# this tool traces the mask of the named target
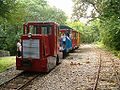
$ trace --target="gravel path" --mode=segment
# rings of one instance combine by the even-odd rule
[[[18,74],[22,72],[23,71],[16,70],[16,68],[14,67],[11,68],[2,73],[0,73],[0,84],[2,84],[2,83],[7,81],[14,77]]]
[[[104,90],[120,90],[119,84],[120,86],[120,81],[117,81],[116,73],[115,73],[117,70],[118,78],[119,79],[120,79],[119,75],[120,77],[120,63],[119,59],[115,57],[115,56],[110,53],[106,51],[103,51],[99,49],[100,50],[98,50],[100,54],[101,52],[102,66],[101,64],[100,78],[98,84],[98,88],[96,89],[101,90],[101,89]],[[112,61],[113,59],[114,63]]]
[[[68,57],[64,60],[63,60],[62,64],[61,64],[58,66],[48,74],[46,76],[37,78],[36,81],[32,82],[32,84],[28,86],[25,90],[92,90],[93,87],[95,83],[96,75],[98,70],[99,62],[99,57],[95,50],[92,46],[88,45],[82,45],[80,48],[73,53],[70,53]]]
[[[118,74],[120,77],[120,64],[119,59],[115,57],[110,53],[97,48],[94,48],[94,45],[81,45],[79,49],[75,50],[75,52],[74,53],[70,53],[68,57],[67,58],[63,60],[62,64],[58,65],[57,67],[47,74],[46,74],[43,76],[42,77],[40,76],[34,80],[31,84],[27,86],[24,90],[93,90],[98,71],[100,55],[101,55],[102,62],[100,74],[98,82],[97,90],[120,90],[118,86],[119,86],[115,73],[111,59],[114,60],[115,64],[115,67]],[[20,73],[20,71],[16,71],[14,68],[11,72],[7,72],[8,74],[12,72],[13,73]],[[2,76],[7,77],[7,74],[3,73],[5,74],[2,73]],[[1,73],[0,75],[1,76]],[[0,79],[1,81],[1,78]]]

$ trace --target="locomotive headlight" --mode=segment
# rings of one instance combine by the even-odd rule
[[[31,32],[30,34],[29,32],[28,37],[31,38],[32,36]]]

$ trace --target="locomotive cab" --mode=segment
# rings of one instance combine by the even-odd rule
[[[59,58],[60,54],[58,48],[58,34],[59,30],[58,28],[58,24],[57,24],[53,22],[29,22],[25,24],[24,25],[24,29],[22,37],[21,35],[22,49],[22,56],[20,57],[16,57],[16,68],[19,70],[29,71],[42,72],[47,72],[54,68],[56,65],[56,64],[60,63],[60,59]]]

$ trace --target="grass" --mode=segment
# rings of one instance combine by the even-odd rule
[[[101,43],[97,43],[96,46],[103,49],[104,50],[106,50],[112,53],[120,59],[120,51],[114,50],[110,48],[105,46],[105,45]]]
[[[15,56],[11,56],[9,57],[0,57],[0,72],[2,72],[8,69],[13,66],[15,66],[16,60]]]

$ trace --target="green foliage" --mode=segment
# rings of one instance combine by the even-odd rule
[[[101,40],[106,46],[111,47],[111,48],[116,50],[120,50],[120,41],[119,43],[120,39],[120,21],[119,21],[114,18],[109,19],[111,20],[106,19],[105,21],[101,21],[104,23],[101,23],[101,29],[100,27],[101,31]]]
[[[8,15],[14,7],[15,3],[15,0],[0,0],[0,17],[4,18],[8,18]]]
[[[82,23],[78,21],[74,21],[76,22],[68,22],[69,27],[70,26],[76,30],[81,31],[79,32],[83,32],[83,29],[85,25]]]
[[[111,0],[106,0],[106,2],[100,4],[106,7],[102,8],[102,13],[100,17],[100,24],[101,28],[100,26],[101,33],[101,37],[100,37],[102,42],[107,46],[111,48],[112,49],[116,50],[120,50],[120,41],[119,43],[120,39],[120,21],[119,17],[120,13],[119,9],[120,7],[120,1],[118,0],[113,0],[115,1]]]
[[[69,25],[73,28],[81,33],[81,37],[80,35],[81,39],[81,43],[91,43],[95,42],[99,40],[100,33],[99,32],[99,28],[98,30],[99,23],[98,25],[99,20],[95,20],[97,21],[92,22],[88,25],[86,25],[78,21],[72,22],[67,24]]]
[[[32,0],[34,1],[28,0],[25,1],[23,0],[23,3],[26,3],[26,7],[27,5],[26,10],[28,13],[28,14],[25,18],[26,23],[28,21],[52,21],[56,22],[60,24],[64,24],[66,21],[67,17],[66,17],[64,12],[54,7],[50,7],[47,3],[46,1],[42,0]]]
[[[22,34],[23,28],[23,23],[30,21],[54,21],[60,24],[64,24],[66,21],[67,17],[66,17],[64,12],[54,7],[50,7],[45,0],[1,0],[0,3],[0,42],[3,42],[1,43],[0,44],[0,49],[5,50],[11,51],[10,52],[11,55],[16,55],[16,43],[17,39],[19,39]]]
[[[86,11],[89,7],[93,7],[95,8],[91,11],[91,16],[89,17],[95,19],[93,20],[99,19],[99,23],[98,21],[97,26],[94,24],[90,26],[95,28],[96,28],[96,30],[95,32],[99,32],[95,34],[101,37],[99,37],[99,41],[100,41],[105,45],[110,48],[116,50],[120,50],[120,0],[73,0],[74,4],[74,13],[73,15],[77,17],[85,17],[87,16]],[[98,16],[96,15],[95,14],[96,13],[98,13]],[[92,14],[92,12],[93,12],[95,13]],[[92,15],[94,14],[94,17]],[[92,21],[95,22],[97,21]],[[93,26],[95,25],[95,27]],[[81,13],[78,13],[79,12]]]

